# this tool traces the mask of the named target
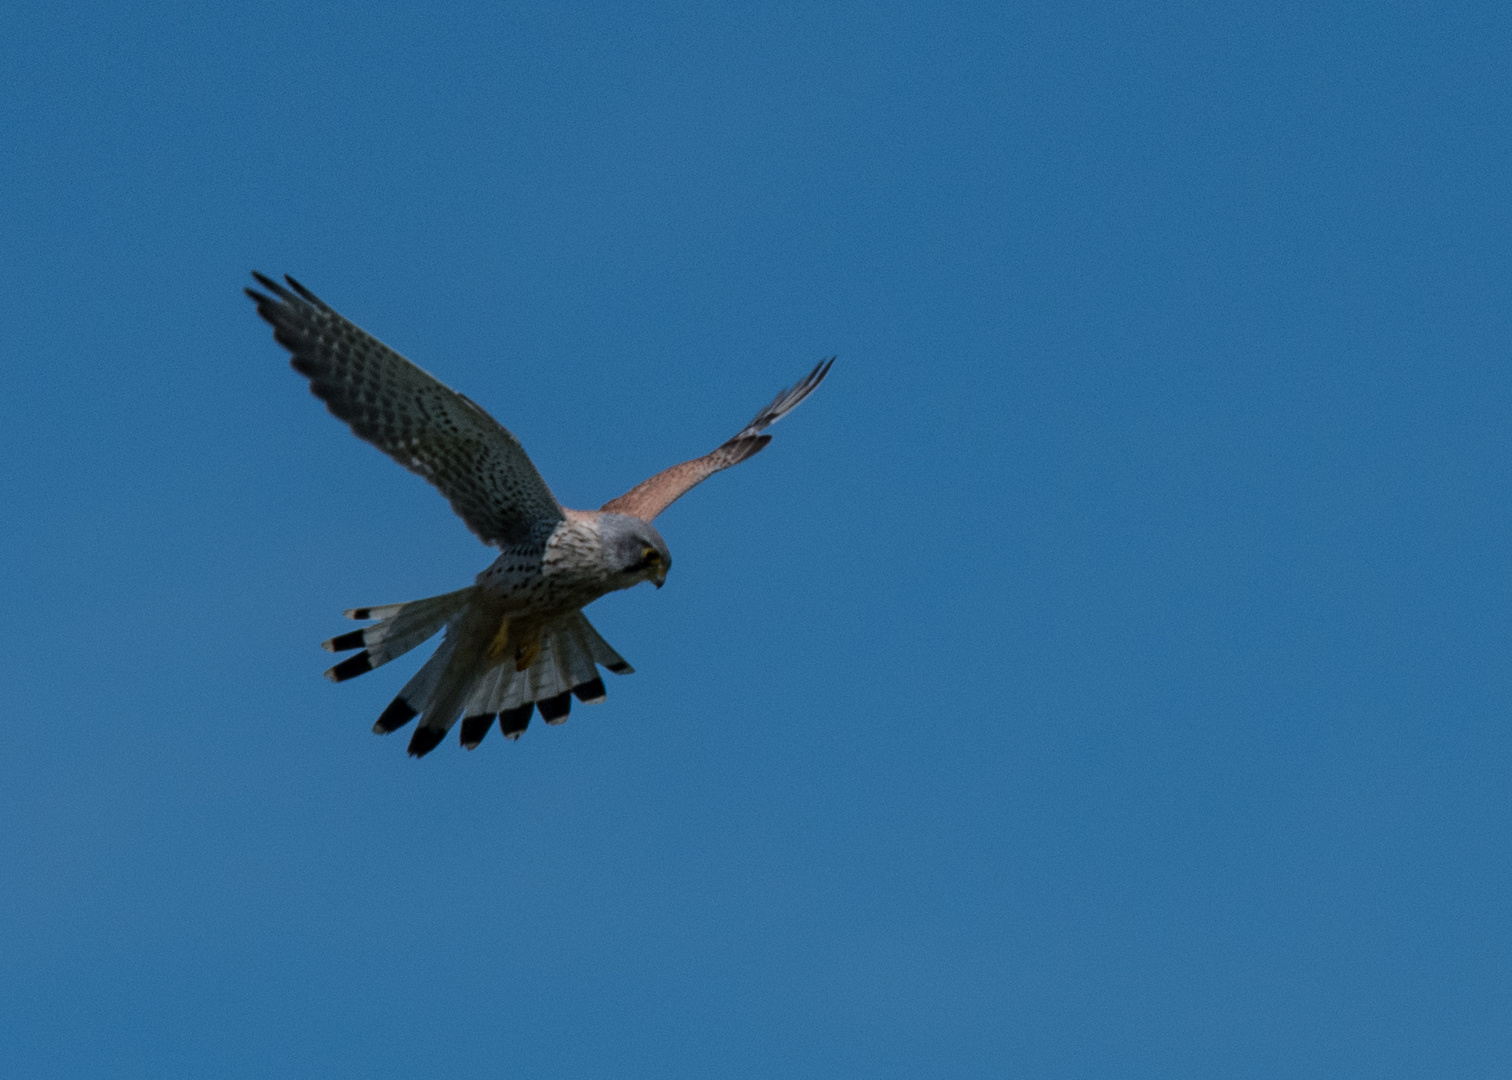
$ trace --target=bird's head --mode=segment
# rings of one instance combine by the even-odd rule
[[[649,581],[660,588],[664,582],[671,563],[668,547],[659,533],[650,523],[629,515],[608,513],[599,515],[599,529],[604,557],[618,588],[628,588],[642,581]]]

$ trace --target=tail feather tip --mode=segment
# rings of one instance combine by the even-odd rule
[[[373,670],[370,656],[367,652],[363,651],[345,659],[325,672],[325,676],[333,682],[342,682]]]
[[[501,711],[498,717],[501,734],[506,738],[517,741],[527,728],[533,711],[535,707],[534,703],[527,703],[518,707]]]
[[[399,729],[411,721],[418,715],[418,711],[401,697],[396,697],[386,708],[375,723],[372,730],[376,734],[387,734]]]
[[[364,637],[365,631],[357,630],[336,636],[326,641],[322,642],[321,647],[329,652],[343,652],[363,648],[365,643]]]
[[[570,712],[572,696],[571,692],[567,691],[552,697],[539,700],[535,703],[544,721],[548,724],[559,724],[565,722]]]
[[[421,726],[416,729],[408,747],[408,754],[413,757],[418,758],[425,756],[439,745],[446,733],[444,729]]]
[[[479,745],[488,732],[496,716],[492,712],[463,718],[460,734],[460,743],[466,750],[472,750]]]
[[[586,704],[595,704],[604,702],[607,697],[606,689],[601,677],[595,676],[592,680],[573,687],[571,692],[582,702]]]

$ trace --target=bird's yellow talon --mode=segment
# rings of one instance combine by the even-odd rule
[[[510,620],[506,617],[502,622],[488,649],[487,654],[489,660],[494,661],[502,659],[506,652],[508,644]]]

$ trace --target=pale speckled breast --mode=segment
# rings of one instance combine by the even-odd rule
[[[502,602],[506,610],[523,615],[545,618],[579,609],[608,591],[608,578],[601,565],[599,533],[591,521],[569,519],[559,524],[542,547],[534,546],[505,549],[490,567],[477,576],[476,583]]]
[[[492,595],[503,601],[511,608],[531,606],[531,598],[543,593],[546,584],[542,568],[543,547],[538,545],[505,548],[492,564],[475,578],[475,583]]]

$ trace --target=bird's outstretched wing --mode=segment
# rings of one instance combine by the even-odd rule
[[[473,401],[451,389],[341,316],[294,280],[286,276],[287,288],[256,272],[253,276],[269,295],[247,288],[260,314],[273,328],[275,339],[291,352],[291,366],[309,378],[312,392],[357,435],[437,487],[468,526],[484,543],[502,547],[541,541],[564,516],[561,507],[515,437]]]
[[[602,507],[601,511],[627,514],[649,522],[690,489],[713,474],[748,459],[767,445],[771,439],[763,430],[791,411],[823,381],[834,361],[833,357],[821,362],[803,379],[792,387],[784,390],[741,431],[710,453],[663,470]]]

